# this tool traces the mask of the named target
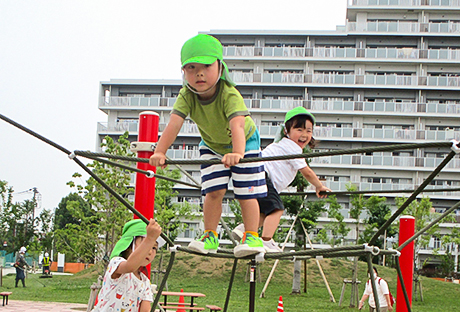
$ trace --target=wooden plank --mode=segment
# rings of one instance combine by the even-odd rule
[[[199,297],[206,297],[206,295],[201,293],[197,293],[181,292],[176,292],[164,291],[163,290],[162,295],[167,296],[176,296]]]
[[[171,306],[164,306],[162,305],[161,307],[166,310],[167,309],[175,310],[179,308],[181,309],[193,311],[203,311],[206,309],[202,307],[187,307]]]
[[[183,305],[190,306],[191,304],[192,303],[184,302],[186,303],[172,302],[167,302],[166,305]],[[159,302],[160,305],[165,305],[165,303],[163,302]]]

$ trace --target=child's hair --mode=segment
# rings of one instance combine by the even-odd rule
[[[308,115],[297,115],[290,119],[285,123],[284,132],[285,130],[288,134],[292,128],[300,128],[305,129],[306,121],[308,120],[312,122],[312,125],[314,125],[314,120]],[[311,149],[315,148],[316,144],[316,140],[312,137],[308,145]]]
[[[373,266],[373,269],[378,276],[378,272],[375,266]]]

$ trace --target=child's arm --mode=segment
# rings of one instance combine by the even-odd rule
[[[142,300],[140,304],[139,311],[140,312],[147,312],[151,311],[151,304],[152,302],[146,300]]]
[[[150,157],[149,164],[153,166],[160,166],[165,167],[164,165],[166,158],[165,154],[167,150],[175,140],[182,126],[184,119],[178,115],[174,114],[171,114],[171,118],[159,140],[155,150],[154,154]]]
[[[237,164],[241,158],[244,158],[244,156],[246,145],[245,130],[244,132],[245,122],[245,116],[237,116],[232,118],[229,123],[231,132],[232,140],[232,144],[233,148],[232,153],[225,154],[222,159],[222,163],[227,167],[229,167]]]
[[[147,235],[138,246],[135,246],[134,252],[128,257],[127,261],[121,262],[115,271],[112,275],[112,279],[115,279],[119,277],[123,274],[135,272],[137,270],[138,270],[142,263],[154,246],[157,240],[161,233],[161,227],[154,219],[150,219],[150,221],[147,227]]]
[[[326,195],[320,195],[321,190],[322,191],[331,191],[331,190],[323,185],[317,176],[312,169],[308,166],[305,167],[299,170],[308,182],[315,186],[316,190],[316,196],[320,198],[324,198],[328,196]]]
[[[365,301],[366,301],[369,296],[370,295],[364,294],[359,302],[358,309],[361,310],[363,306]]]

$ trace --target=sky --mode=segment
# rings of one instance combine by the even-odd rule
[[[71,151],[76,150],[96,151],[97,122],[107,122],[107,116],[98,110],[99,82],[114,79],[180,79],[180,48],[185,41],[199,33],[214,30],[244,29],[255,30],[335,30],[336,26],[345,24],[347,0],[291,0],[287,1],[257,0],[234,0],[230,2],[204,0],[197,2],[173,0],[167,1],[143,0],[0,0],[0,114],[7,117]],[[14,190],[14,201],[19,202],[33,198],[33,192],[26,192],[36,187],[41,197],[41,204],[36,214],[40,213],[42,209],[54,210],[60,201],[72,191],[66,184],[75,172],[83,173],[82,184],[88,177],[81,168],[64,153],[0,119],[0,180],[6,181]],[[90,160],[79,158],[86,164]]]

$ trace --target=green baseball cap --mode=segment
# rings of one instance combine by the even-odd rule
[[[301,106],[292,109],[286,113],[285,119],[284,123],[286,124],[289,120],[296,116],[303,115],[309,116],[314,126],[315,124],[315,118],[313,114],[312,114],[303,107]]]
[[[199,34],[185,42],[181,50],[181,61],[182,67],[190,63],[211,64],[218,60],[223,64],[224,68],[221,78],[226,81],[233,86],[237,85],[231,80],[229,73],[228,68],[226,64],[223,60],[223,49],[222,45],[219,40],[212,36],[205,34]]]
[[[111,254],[110,259],[118,256],[130,246],[134,238],[140,236],[147,236],[146,227],[146,223],[140,219],[135,219],[126,223],[123,228],[122,235],[120,239],[116,244]]]

